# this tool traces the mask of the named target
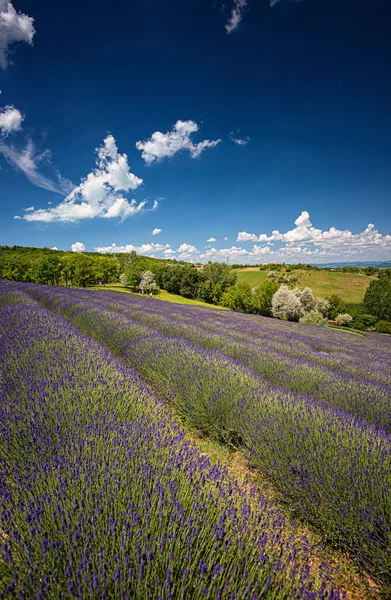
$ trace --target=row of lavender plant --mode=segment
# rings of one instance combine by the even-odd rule
[[[79,333],[67,322],[35,304],[18,289],[0,283],[0,299],[5,288],[7,299],[0,309],[0,598],[41,599],[46,598],[185,599],[342,598],[332,582],[333,570],[316,558],[318,550],[311,546],[267,499],[245,484],[240,486],[218,465],[213,465],[186,440],[183,430],[166,407],[137,374],[97,343]],[[317,574],[310,567],[315,561]]]
[[[219,440],[234,444],[243,444],[255,464],[265,471],[281,491],[295,513],[318,529],[330,542],[347,551],[383,585],[387,594],[391,591],[391,438],[351,413],[323,405],[301,394],[288,393],[258,377],[252,371],[218,351],[200,348],[185,340],[153,332],[151,326],[140,331],[141,324],[113,311],[102,311],[95,297],[91,296],[91,303],[70,291],[63,293],[35,287],[33,292],[58,311],[64,311],[77,325],[115,351],[128,361],[169,400],[193,426]],[[76,298],[78,308],[71,312]]]
[[[98,293],[92,298],[88,292],[35,289],[41,299],[54,309],[59,301],[63,311],[64,304],[78,298],[78,306],[95,307],[96,314],[109,311],[129,317],[132,324],[132,336],[144,335],[150,327],[153,331],[184,338],[207,349],[217,348],[228,356],[248,366],[263,378],[284,389],[310,395],[314,400],[344,409],[391,433],[391,385],[390,370],[391,347],[376,340],[376,345],[369,339],[359,340],[355,355],[347,360],[340,347],[341,334],[345,342],[345,348],[348,353],[346,334],[331,333],[322,331],[317,334],[318,346],[329,351],[315,350],[302,340],[306,336],[300,333],[300,339],[281,330],[279,343],[269,340],[268,331],[270,319],[252,318],[255,330],[263,334],[256,339],[246,319],[242,330],[232,332],[236,325],[231,326],[232,314],[222,317],[215,311],[200,311],[191,307],[178,316],[178,307],[170,314],[166,303],[140,298],[123,298],[124,294],[116,294],[113,301],[113,294]],[[136,332],[135,322],[146,325],[147,327]],[[313,334],[313,327],[298,325]],[[266,325],[266,332],[259,328],[258,321]],[[129,331],[124,320],[124,336]],[[294,349],[288,354],[286,337],[289,342],[288,347]],[[213,318],[219,319],[213,330]],[[204,315],[212,313],[212,320]]]

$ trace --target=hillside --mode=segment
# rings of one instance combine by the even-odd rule
[[[294,271],[294,273],[299,279],[299,287],[310,287],[315,297],[323,297],[334,294],[341,296],[347,303],[352,303],[357,304],[362,301],[366,290],[370,282],[374,278],[366,275],[325,271]],[[235,270],[238,278],[238,282],[247,282],[252,288],[263,282],[267,277],[268,271],[260,271],[257,267]]]

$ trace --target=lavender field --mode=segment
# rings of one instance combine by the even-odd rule
[[[153,299],[112,292],[78,290],[0,281],[0,598],[241,599],[391,597],[391,338],[374,334],[362,336],[273,319],[161,302]],[[216,464],[190,440],[189,432],[246,455],[250,468],[264,476],[276,492],[275,503],[249,482],[238,482],[221,464]],[[373,584],[366,593],[343,589],[335,559],[337,555],[344,557]]]

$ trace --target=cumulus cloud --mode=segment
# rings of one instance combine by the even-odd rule
[[[9,163],[15,168],[23,172],[30,182],[41,188],[63,195],[60,182],[54,182],[50,179],[39,172],[39,167],[44,163],[50,163],[50,152],[47,150],[38,153],[32,141],[28,141],[27,145],[23,149],[19,149],[7,144],[0,139],[0,152]]]
[[[106,254],[113,253],[129,253],[135,251],[140,254],[147,254],[163,252],[167,251],[172,247],[168,244],[158,244],[154,243],[142,244],[138,246],[130,244],[122,245],[118,245],[115,243],[110,244],[112,245],[106,246],[98,246],[94,248],[94,251]]]
[[[162,229],[158,228],[154,228],[152,231],[152,235],[154,236],[157,235],[162,232]]]
[[[214,147],[221,142],[221,139],[213,140],[204,140],[198,143],[193,143],[190,136],[199,130],[198,124],[193,121],[184,121],[178,120],[173,127],[171,131],[164,133],[157,131],[153,133],[149,139],[136,142],[136,146],[142,153],[142,157],[148,166],[156,160],[159,161],[165,158],[169,158],[181,151],[188,151],[193,159],[197,157],[206,149]]]
[[[84,252],[86,249],[85,244],[81,242],[76,242],[72,244],[71,248],[72,252]]]
[[[258,235],[244,231],[238,233],[237,240],[244,242],[250,241],[271,244],[275,242],[285,243],[279,251],[288,257],[299,253],[304,256],[317,255],[333,257],[342,261],[352,256],[357,256],[361,255],[363,260],[369,260],[374,259],[378,256],[386,256],[391,250],[391,235],[383,235],[376,229],[374,225],[370,224],[361,233],[354,233],[348,229],[342,230],[332,227],[328,230],[324,230],[314,227],[311,222],[309,212],[303,211],[295,221],[295,227],[283,233],[275,229],[270,236],[264,233]]]
[[[49,249],[53,250],[58,250],[58,247],[54,246]]]
[[[25,42],[31,45],[35,34],[34,23],[34,19],[20,12],[17,12],[9,0],[0,0],[0,68],[6,69],[10,62],[8,57],[9,49],[14,43],[21,42]]]
[[[210,237],[207,241],[208,243],[212,243],[217,241],[217,239],[213,237]]]
[[[20,131],[23,128],[21,127],[24,117],[19,110],[12,105],[8,105],[0,109],[0,134],[4,137],[8,136],[11,133]]]
[[[117,218],[124,219],[142,212],[148,200],[138,202],[134,199],[128,201],[126,194],[134,190],[142,184],[143,180],[135,175],[130,170],[126,154],[120,154],[113,136],[109,134],[104,140],[103,145],[96,149],[96,168],[85,177],[78,186],[74,187],[61,203],[56,206],[45,209],[38,209],[23,217],[26,221],[63,222],[76,222],[82,219],[89,219],[97,217],[106,218]],[[153,209],[157,206],[156,200]]]
[[[247,0],[234,0],[234,5],[232,9],[230,17],[225,26],[227,34],[231,33],[237,29],[241,21],[242,21],[243,13],[247,5]]]
[[[149,255],[162,255],[166,258],[196,262],[214,261],[236,263],[256,264],[264,261],[269,262],[280,261],[293,262],[310,262],[320,264],[330,262],[342,262],[352,260],[385,260],[389,258],[391,251],[391,235],[383,235],[370,223],[361,233],[354,233],[348,230],[340,230],[334,227],[327,230],[318,229],[313,226],[308,211],[303,211],[295,222],[295,227],[283,233],[275,229],[270,236],[265,233],[258,235],[240,232],[241,242],[254,242],[249,249],[240,245],[217,249],[210,244],[202,250],[191,244],[184,242],[175,248],[168,244],[161,244],[149,243],[138,245],[118,245],[114,243],[109,246],[96,247],[95,251],[105,253],[137,251],[137,253]]]

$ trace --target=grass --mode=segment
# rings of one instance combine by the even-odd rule
[[[159,294],[152,299],[157,299],[174,303],[220,309],[221,310],[230,310],[226,308],[219,306],[209,304],[199,300],[196,300],[183,297],[182,296],[170,293],[164,290],[160,290]],[[130,294],[134,296],[139,296],[139,294],[135,293],[124,287],[120,285],[111,284],[113,285],[101,286],[89,286],[88,289],[91,289],[105,291],[113,291],[122,292]]]
[[[373,277],[358,274],[322,271],[306,271],[298,270],[293,272],[299,279],[299,288],[310,287],[316,297],[323,297],[334,294],[342,297],[345,302],[356,304],[360,303],[363,299],[366,290]],[[253,287],[263,282],[267,277],[268,271],[260,271],[256,267],[236,270],[238,277],[238,282],[246,282]]]

